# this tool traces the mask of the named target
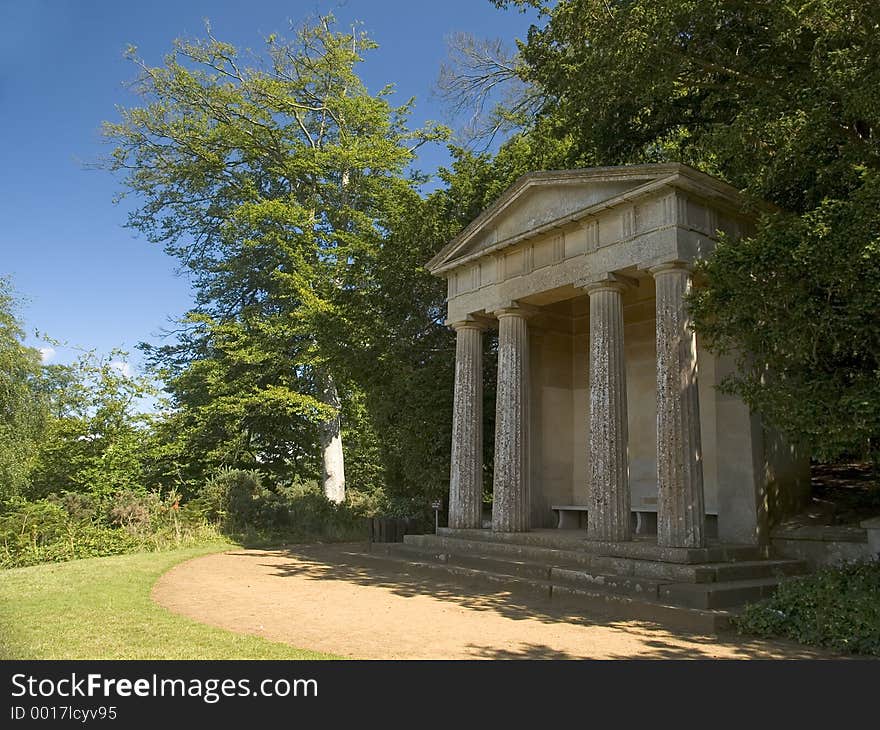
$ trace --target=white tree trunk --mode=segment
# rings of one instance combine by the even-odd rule
[[[344,458],[341,431],[341,423],[339,414],[340,402],[334,379],[326,372],[323,376],[322,393],[322,401],[336,410],[335,417],[325,422],[321,428],[321,439],[323,466],[323,472],[322,485],[324,494],[328,499],[337,504],[343,502],[345,498]]]

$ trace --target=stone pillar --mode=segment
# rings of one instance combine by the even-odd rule
[[[530,525],[529,442],[529,342],[526,311],[512,306],[495,312],[499,322],[498,362],[492,528],[495,532],[514,532],[527,531]]]
[[[630,514],[630,492],[628,480],[627,443],[627,410],[622,301],[623,284],[615,281],[605,281],[588,285],[587,289],[590,299],[590,419],[589,423],[590,453],[590,481],[587,535],[589,539],[608,541],[625,541],[631,539]]]
[[[457,334],[452,435],[449,509],[448,525],[452,528],[482,528],[482,464],[483,430],[482,335],[484,328],[480,323],[468,320],[451,324]]]
[[[684,298],[691,288],[691,271],[683,262],[673,262],[651,268],[656,284],[657,402],[658,532],[658,545],[677,547],[700,547],[705,545],[705,523],[696,348],[696,341]]]

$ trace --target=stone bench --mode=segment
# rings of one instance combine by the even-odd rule
[[[577,529],[582,527],[581,514],[587,514],[588,507],[584,505],[552,505],[551,510],[557,512],[557,529]],[[650,511],[636,511],[634,531],[637,535],[657,533],[657,521],[656,512]]]
[[[580,527],[580,513],[586,514],[588,507],[584,505],[552,505],[551,509],[557,513],[557,529],[576,529]]]

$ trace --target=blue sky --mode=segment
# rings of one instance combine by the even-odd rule
[[[488,0],[308,0],[254,0],[247,2],[188,0],[0,0],[0,275],[11,275],[16,290],[27,299],[21,313],[29,333],[37,329],[72,346],[55,348],[54,362],[71,361],[78,347],[106,352],[117,346],[130,350],[132,366],[137,369],[141,359],[134,346],[141,341],[158,342],[160,330],[191,305],[187,280],[175,276],[175,264],[162,250],[125,228],[126,207],[111,203],[120,183],[105,171],[84,169],[108,150],[100,141],[101,121],[116,119],[116,107],[138,103],[124,85],[134,77],[134,66],[123,59],[124,48],[133,43],[146,61],[157,65],[175,37],[201,35],[207,17],[216,36],[241,47],[260,49],[264,36],[319,13],[333,12],[343,25],[358,20],[379,45],[362,67],[364,80],[373,92],[388,83],[397,84],[399,102],[415,95],[414,126],[428,119],[449,121],[431,91],[446,52],[445,37],[458,30],[505,40],[526,35],[530,16],[495,9]],[[418,167],[429,172],[448,160],[443,147],[422,150]],[[45,345],[31,335],[30,345]]]

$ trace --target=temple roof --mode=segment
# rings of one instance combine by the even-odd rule
[[[683,164],[675,163],[654,164],[591,168],[527,173],[514,182],[503,194],[435,255],[425,266],[432,274],[439,275],[466,262],[529,238],[597,214],[602,210],[629,202],[653,193],[664,187],[686,190],[702,198],[742,210],[747,199],[732,186]]]

